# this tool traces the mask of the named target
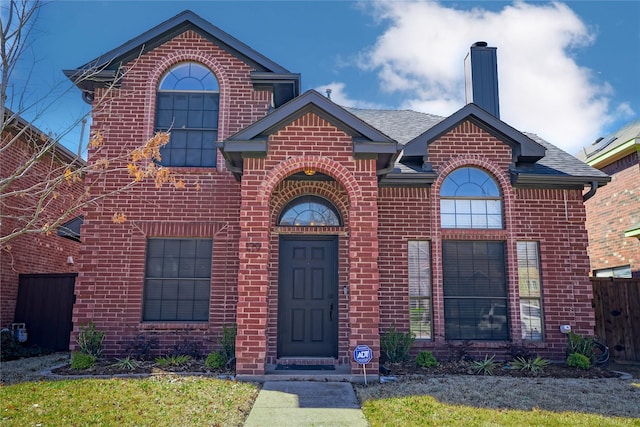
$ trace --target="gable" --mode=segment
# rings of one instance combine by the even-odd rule
[[[429,187],[438,176],[431,167],[428,150],[429,144],[466,121],[472,123],[504,143],[520,163],[509,163],[512,185],[516,187],[547,188],[581,188],[585,185],[604,185],[611,179],[608,175],[584,163],[573,156],[534,134],[519,132],[471,103],[448,118],[406,110],[372,110],[348,109],[354,114],[404,145],[402,156],[396,163],[394,169],[385,175],[380,182],[381,187]],[[544,156],[535,161],[524,162],[536,158],[542,154]]]
[[[432,127],[406,144],[400,161],[405,164],[421,165],[429,161],[428,146],[433,142],[465,121],[469,121],[498,139],[511,148],[512,154],[512,160],[513,164],[524,163],[533,163],[541,159],[545,156],[546,149],[541,145],[531,139],[527,136],[506,124],[474,104],[469,104]]]
[[[242,157],[261,157],[267,154],[269,136],[303,116],[311,113],[325,120],[351,137],[353,157],[377,156],[376,167],[380,175],[389,168],[393,168],[393,164],[398,154],[398,142],[376,129],[326,97],[311,89],[277,109],[258,121],[228,138],[222,143],[220,148],[231,170],[235,173],[237,178],[241,177]]]
[[[122,77],[119,73],[121,65],[131,61],[187,31],[192,30],[210,42],[221,48],[248,65],[254,70],[251,75],[254,87],[262,89],[267,88],[273,90],[276,106],[281,105],[299,94],[300,80],[300,75],[291,72],[210,23],[194,13],[187,10],[117,47],[107,52],[75,69],[69,70],[64,70],[64,74],[78,86],[83,92],[83,97],[90,102],[92,94],[95,88],[113,85],[118,86]]]

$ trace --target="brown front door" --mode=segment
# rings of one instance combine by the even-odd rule
[[[337,236],[282,236],[280,240],[278,324],[278,357],[337,357],[338,311]]]

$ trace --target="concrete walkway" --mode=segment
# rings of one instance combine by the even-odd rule
[[[364,427],[369,426],[361,410],[351,383],[345,382],[284,381],[268,381],[265,382],[245,423],[245,427],[266,426],[337,426]]]

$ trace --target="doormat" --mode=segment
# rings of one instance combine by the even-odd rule
[[[303,370],[307,371],[312,370],[335,370],[335,365],[306,365],[290,364],[285,365],[277,365],[276,370]]]

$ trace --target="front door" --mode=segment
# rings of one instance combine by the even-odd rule
[[[281,236],[280,241],[278,324],[278,357],[337,357],[338,325],[338,297],[337,250],[338,236]]]

